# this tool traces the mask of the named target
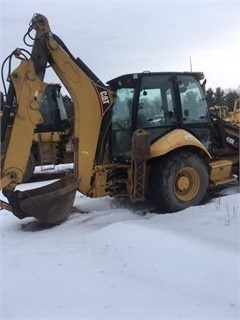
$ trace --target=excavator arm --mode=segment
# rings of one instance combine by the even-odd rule
[[[35,14],[30,24],[29,32],[34,29],[36,30],[35,38],[32,51],[29,59],[24,58],[16,69],[10,75],[10,85],[14,92],[14,97],[17,108],[12,127],[5,158],[2,166],[1,187],[4,195],[8,198],[9,204],[3,202],[3,207],[11,211],[20,218],[34,215],[39,221],[54,223],[63,220],[69,211],[74,199],[76,189],[86,195],[91,189],[91,183],[94,172],[93,168],[95,164],[102,163],[106,144],[106,134],[110,123],[112,106],[115,100],[115,93],[105,86],[79,58],[75,59],[61,40],[51,32],[47,18],[40,14]],[[42,188],[23,192],[15,191],[16,186],[21,183],[26,169],[32,143],[35,126],[43,121],[42,117],[39,111],[42,98],[48,84],[43,82],[46,70],[50,66],[68,91],[73,101],[74,109],[74,144],[75,148],[74,159],[74,176],[66,177],[61,181]]]
[[[104,138],[100,134],[100,132],[106,132],[106,128],[100,127],[109,125],[111,117],[111,108],[115,100],[115,93],[106,87],[97,77],[79,58],[75,59],[62,41],[55,35],[51,31],[47,20],[43,15],[37,14],[33,17],[31,25],[36,31],[34,46],[32,52],[35,62],[35,68],[40,77],[44,75],[47,67],[45,63],[49,63],[56,74],[68,91],[73,100],[74,108],[74,133],[76,150],[78,148],[75,153],[75,166],[76,174],[81,177],[79,184],[79,190],[85,194],[89,191],[93,165],[96,160],[101,162],[105,148],[102,146]],[[80,167],[84,168],[84,173],[77,172]]]

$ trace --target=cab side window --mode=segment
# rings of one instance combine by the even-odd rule
[[[204,122],[207,120],[206,105],[206,101],[200,86],[199,82],[191,76],[185,77],[187,76],[178,76],[178,84],[180,95],[182,109],[183,123],[193,123]]]

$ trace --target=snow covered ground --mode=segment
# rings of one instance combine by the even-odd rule
[[[108,197],[100,199],[90,199],[78,193],[74,205],[76,209],[66,222],[61,225],[42,230],[36,220],[29,218],[21,221],[5,210],[0,211],[1,227],[1,274],[0,319],[49,320],[61,319],[65,320],[94,320],[119,319],[136,320],[166,319],[201,320],[240,319],[240,255],[239,250],[240,212],[239,190],[236,185],[222,191],[220,196],[211,200],[205,205],[189,208],[181,212],[170,214],[141,213],[125,203]],[[36,183],[29,183],[22,188],[35,187]],[[85,213],[77,212],[80,208],[89,212]]]

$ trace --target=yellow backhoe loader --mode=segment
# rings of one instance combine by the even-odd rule
[[[167,212],[178,211],[201,203],[206,195],[209,185],[219,185],[235,181],[238,173],[239,153],[231,146],[225,148],[223,132],[217,121],[211,120],[206,103],[204,91],[204,75],[200,72],[146,72],[122,75],[111,80],[105,85],[80,59],[73,56],[61,39],[52,32],[46,18],[40,14],[34,14],[24,40],[28,35],[34,40],[31,53],[18,48],[11,54],[20,58],[20,64],[9,76],[10,80],[7,93],[7,106],[11,106],[14,100],[17,106],[1,175],[1,189],[8,202],[2,201],[2,207],[10,211],[20,219],[30,216],[47,223],[59,223],[67,218],[77,190],[90,197],[126,197],[135,203],[150,198],[160,210]],[[43,81],[47,67],[52,68],[69,93],[74,104],[74,173],[44,187],[32,190],[22,191],[15,190],[17,185],[21,183],[27,166],[35,129],[43,120],[40,110],[43,97],[49,85]],[[10,109],[5,107],[3,111],[2,124],[2,138],[3,140]],[[30,32],[35,29],[35,38]]]

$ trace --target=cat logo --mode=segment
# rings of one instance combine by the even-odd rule
[[[228,136],[227,138],[226,136],[226,142],[234,146],[235,144],[235,140],[232,138]]]
[[[100,94],[102,101],[103,104],[109,104],[110,102],[108,95],[108,92],[106,91],[101,91]]]

